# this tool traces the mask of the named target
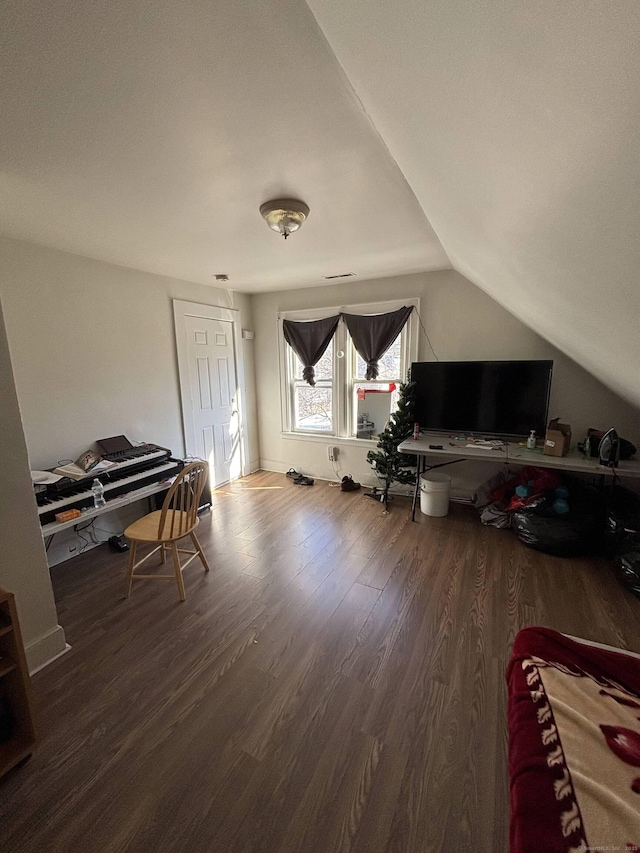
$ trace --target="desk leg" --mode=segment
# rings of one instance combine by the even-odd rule
[[[415,521],[415,516],[416,510],[419,491],[420,475],[422,472],[423,461],[424,457],[418,454],[417,459],[416,483],[414,493],[412,508],[412,521]]]

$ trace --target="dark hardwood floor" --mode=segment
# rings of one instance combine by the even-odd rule
[[[408,499],[397,499],[386,517],[375,502],[317,481],[313,488],[298,487],[282,475],[259,473],[215,493],[213,512],[203,515],[198,533],[213,569],[207,576],[196,562],[185,573],[187,601],[180,604],[174,582],[136,582],[130,600],[122,599],[126,557],[101,547],[52,570],[59,615],[73,650],[33,678],[43,742],[32,759],[0,783],[0,848],[7,853],[114,853],[118,851],[187,851],[191,853],[326,853],[494,852],[507,850],[508,806],[504,670],[515,633],[526,624],[540,624],[609,644],[640,650],[640,602],[620,587],[604,560],[560,560],[524,549],[511,533],[480,526],[475,511],[455,505],[446,519],[421,517],[412,524]]]

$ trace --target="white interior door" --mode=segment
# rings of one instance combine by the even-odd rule
[[[189,303],[175,304],[176,327],[187,454],[205,459],[210,465],[212,488],[225,483],[243,473],[239,403],[239,393],[235,355],[235,325],[233,320],[197,314],[232,314],[224,309],[214,309],[207,306],[191,306],[192,310],[182,307]]]
[[[237,412],[235,408],[236,376],[233,337],[233,324],[228,321],[190,316],[185,318],[189,374],[193,415],[195,454],[209,462],[212,474],[212,487],[218,486],[230,481],[232,460],[239,441]]]

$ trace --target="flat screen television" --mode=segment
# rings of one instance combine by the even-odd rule
[[[415,419],[423,430],[476,433],[503,436],[526,436],[532,428],[539,435],[544,435],[547,422],[553,360],[540,361],[526,360],[522,361],[488,361],[420,362],[412,364],[411,379],[416,382]]]

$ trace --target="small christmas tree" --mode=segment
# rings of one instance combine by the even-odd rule
[[[415,466],[415,457],[398,452],[398,445],[412,434],[414,423],[415,382],[408,382],[400,385],[400,389],[397,409],[391,416],[388,424],[378,437],[377,451],[368,451],[367,460],[373,467],[381,485],[380,489],[376,488],[369,496],[382,502],[387,510],[389,499],[389,489],[394,482],[407,485],[415,483],[415,471],[409,470]]]

